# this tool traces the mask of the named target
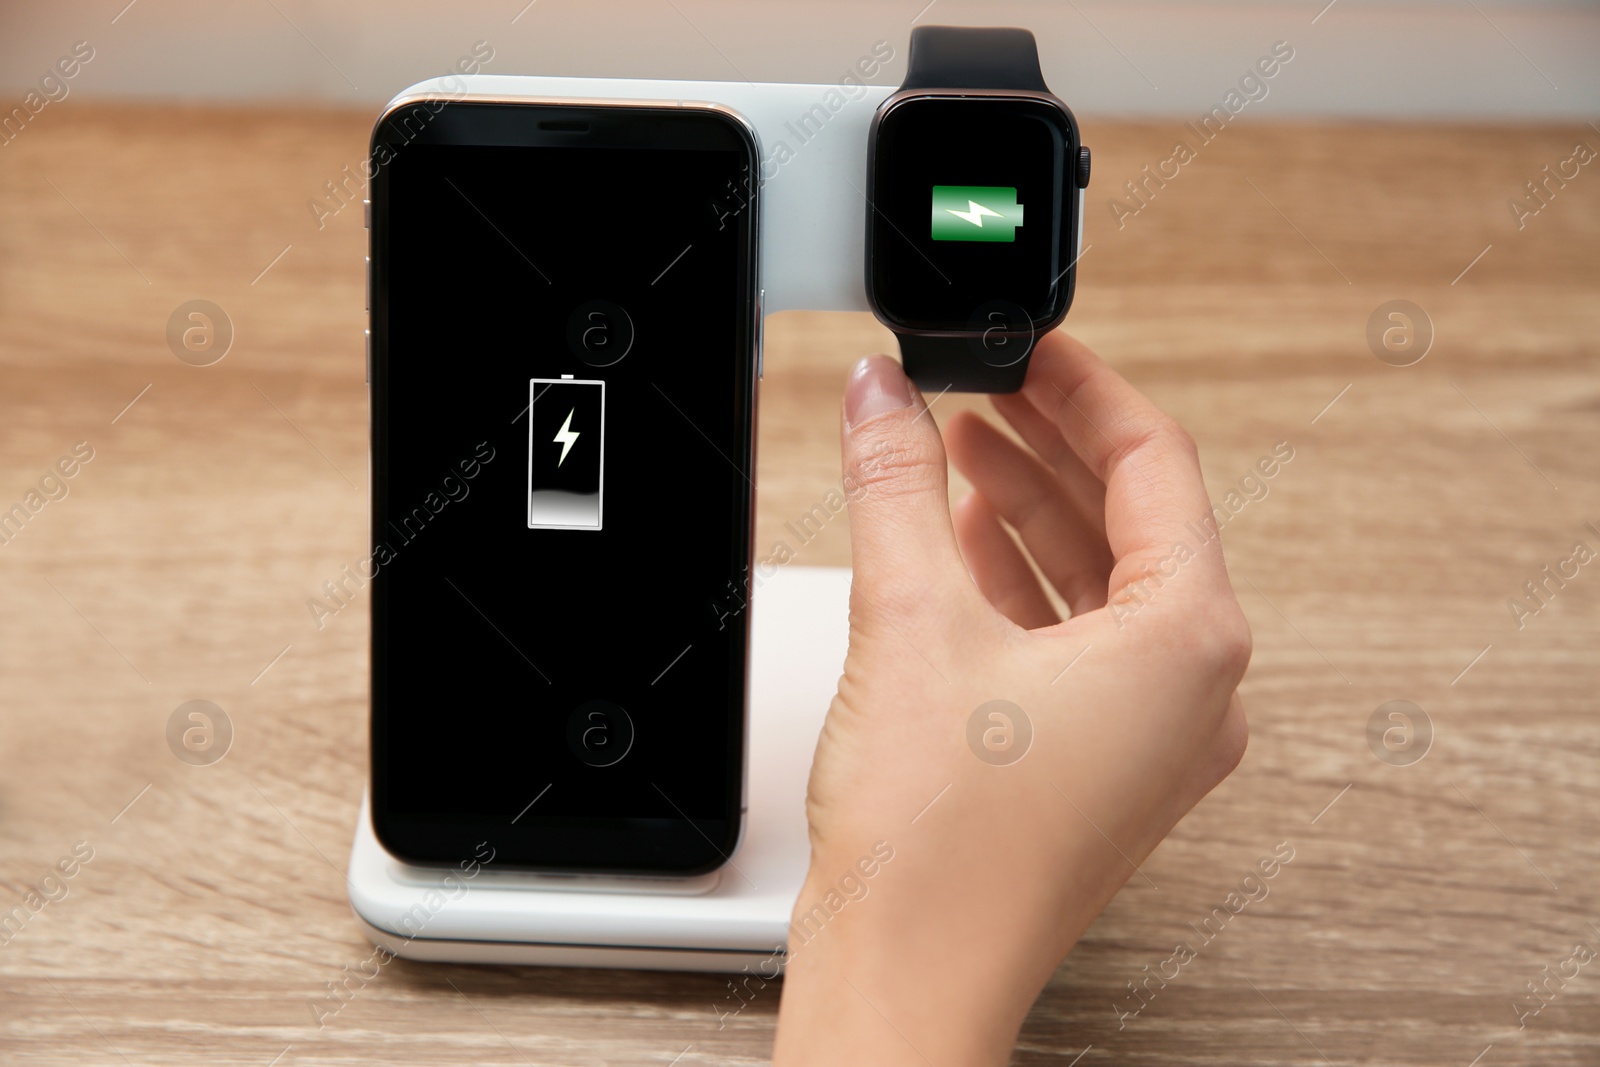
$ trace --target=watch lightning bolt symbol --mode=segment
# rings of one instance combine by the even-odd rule
[[[570,411],[561,428],[552,440],[561,443],[563,447],[557,466],[559,467],[578,438],[581,433],[570,430],[570,424],[575,408]]]
[[[981,228],[983,223],[983,216],[1003,217],[1000,213],[969,199],[967,211],[946,208],[947,212]]]

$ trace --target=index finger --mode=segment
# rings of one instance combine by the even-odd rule
[[[1219,533],[1204,485],[1193,438],[1176,422],[1079,341],[1061,332],[1050,332],[1037,342],[1022,392],[1031,404],[1052,421],[1071,449],[1105,485],[1106,536],[1115,561],[1110,580],[1111,595],[1159,570],[1166,579],[1174,576],[1177,565],[1197,579],[1190,587],[1201,593],[1232,595],[1222,556]]]

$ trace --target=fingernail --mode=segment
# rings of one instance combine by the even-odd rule
[[[911,402],[909,383],[898,362],[886,356],[879,355],[863,358],[854,366],[848,382],[845,397],[846,420],[852,429],[870,418],[889,411],[909,406]]]

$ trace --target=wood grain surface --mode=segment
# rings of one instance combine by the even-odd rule
[[[1089,123],[1095,170],[1073,330],[1182,421],[1198,439],[1213,500],[1243,502],[1224,529],[1232,576],[1257,638],[1244,693],[1253,733],[1244,765],[1160,847],[1056,974],[1022,1030],[1017,1064],[1600,1064],[1600,962],[1577,963],[1576,946],[1600,951],[1600,560],[1583,566],[1518,618],[1507,604],[1585,545],[1599,552],[1600,320],[1600,171],[1588,164],[1519,227],[1506,202],[1600,136],[1596,127],[1233,125],[1119,223],[1106,200],[1169,154],[1181,125]],[[364,556],[367,412],[362,363],[362,224],[359,203],[317,223],[307,203],[363,159],[367,113],[72,105],[45,112],[0,155],[0,513],[20,502],[26,518],[0,549],[0,1060],[8,1064],[677,1064],[765,1062],[775,1018],[776,985],[719,1029],[722,977],[388,963],[370,980],[342,875],[365,772],[365,600],[318,623],[305,603]],[[837,401],[848,365],[891,340],[867,315],[786,314],[770,321],[761,414],[759,553],[838,482]],[[182,363],[167,345],[168,316],[189,299],[213,300],[233,323],[232,349],[210,367]],[[197,698],[224,708],[234,735],[225,759],[199,767],[178,760],[166,741],[173,709]],[[1424,359],[1404,368],[1379,360],[1367,337],[1375,309],[1398,298],[1418,304],[1433,336]],[[1432,726],[1424,756],[1419,733],[1368,744],[1380,704],[1413,701]],[[848,563],[846,518],[797,549],[801,564]],[[1294,451],[1269,482],[1240,483],[1282,441]],[[1261,884],[1243,879],[1284,841],[1294,858]],[[75,447],[93,452],[67,479],[46,478]],[[318,1019],[332,983],[349,982],[348,1003]],[[464,339],[490,308],[459,308]],[[937,417],[983,401],[944,396]]]

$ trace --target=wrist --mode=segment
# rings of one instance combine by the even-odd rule
[[[919,1064],[949,1062],[968,1064],[1006,1064],[1024,1016],[1055,962],[1040,968],[1010,949],[1010,937],[984,938],[974,945],[961,929],[967,924],[939,922],[940,901],[932,894],[910,899],[899,890],[921,884],[904,856],[882,848],[890,857],[867,879],[858,865],[814,861],[793,912],[774,1063],[780,1067],[814,1063]]]

